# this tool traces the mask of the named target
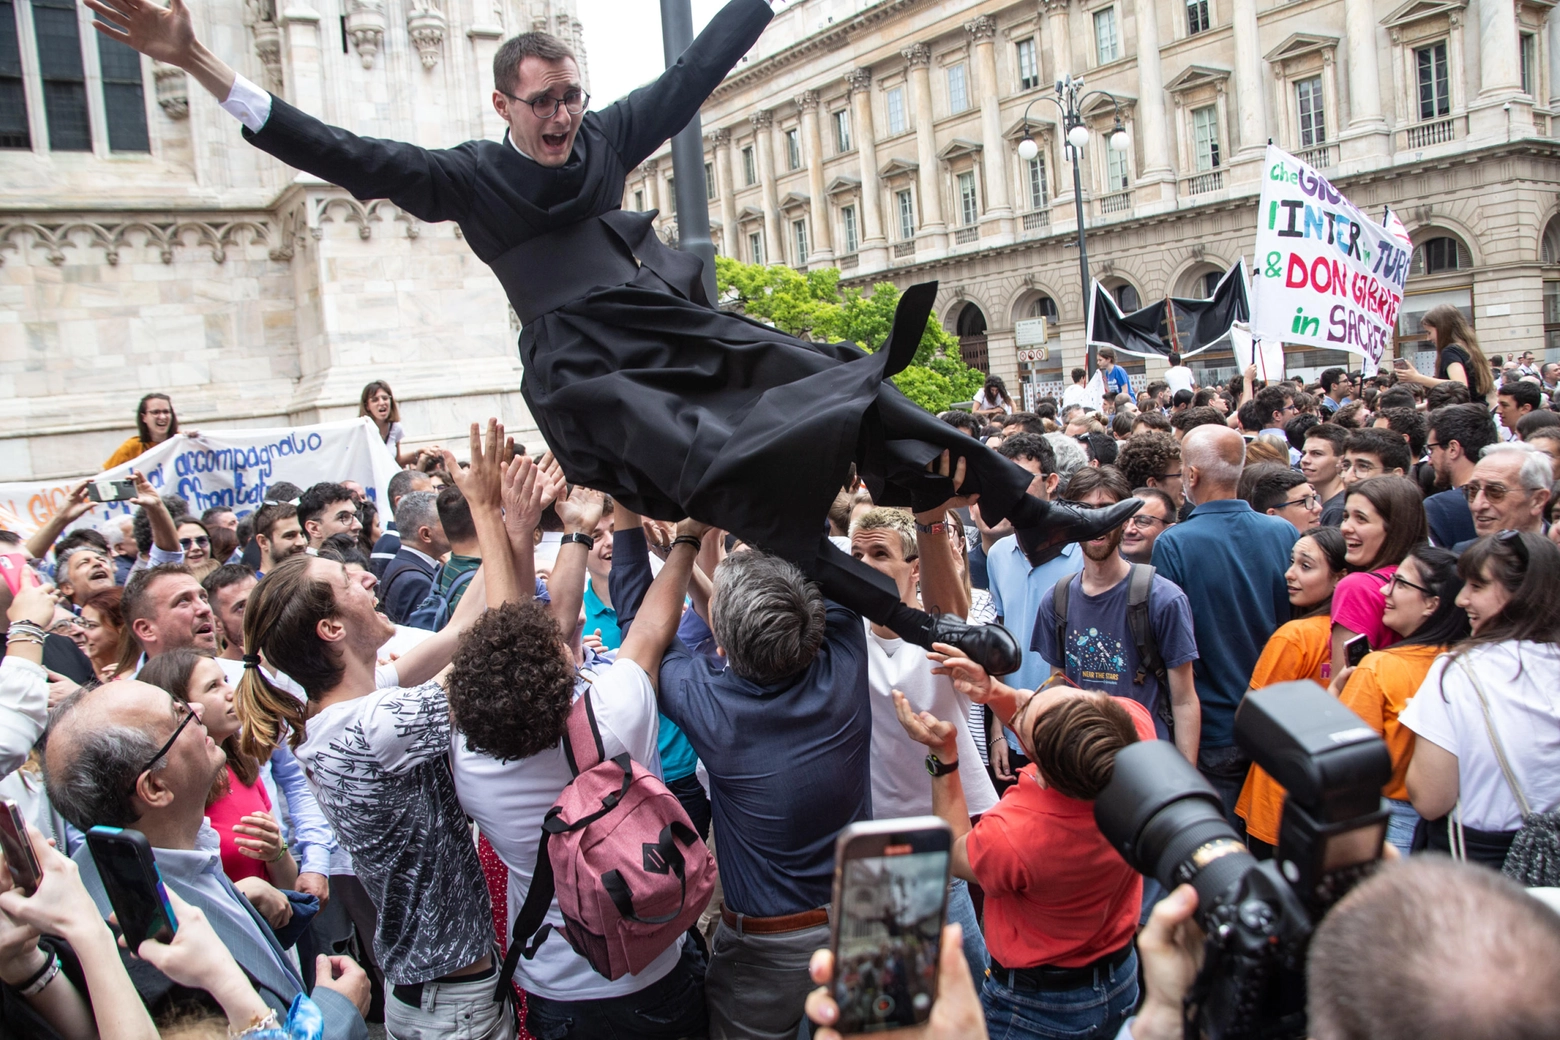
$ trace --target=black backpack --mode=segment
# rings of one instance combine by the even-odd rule
[[[1159,680],[1160,694],[1156,702],[1154,714],[1168,728],[1169,739],[1174,740],[1174,721],[1171,709],[1167,669],[1159,652],[1149,616],[1149,598],[1156,571],[1152,565],[1133,563],[1129,575],[1127,620],[1139,662],[1133,681],[1140,686],[1151,672]],[[1077,574],[1070,574],[1058,580],[1053,593],[1053,612],[1056,619],[1055,643],[1057,658],[1065,671],[1066,659],[1066,632],[1070,587]]]

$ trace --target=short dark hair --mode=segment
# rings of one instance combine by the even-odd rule
[[[297,507],[287,502],[267,503],[253,514],[253,536],[262,537],[272,541],[274,528],[277,522],[297,516]]]
[[[1469,403],[1448,406],[1434,410],[1428,417],[1429,431],[1434,433],[1443,448],[1454,442],[1460,444],[1463,455],[1472,463],[1478,460],[1484,448],[1499,441],[1500,435],[1495,422],[1488,409],[1482,404]]]
[[[1417,399],[1411,389],[1406,385],[1396,385],[1379,394],[1376,403],[1378,411],[1396,408],[1407,408],[1414,409],[1417,405]]]
[[[88,527],[82,527],[66,533],[53,546],[57,560],[62,560],[64,556],[73,550],[85,546],[106,556],[112,555],[106,538],[98,531]]]
[[[1429,423],[1428,417],[1413,407],[1396,407],[1379,410],[1375,420],[1386,420],[1388,429],[1405,438],[1412,458],[1417,459],[1423,455],[1427,438]]]
[[[1470,403],[1471,396],[1467,385],[1453,380],[1447,380],[1428,387],[1425,397],[1427,409],[1432,412],[1448,406]]]
[[[1192,429],[1204,425],[1227,425],[1225,418],[1218,410],[1208,406],[1195,406],[1172,416],[1171,423],[1173,428],[1182,432],[1183,436]]]
[[[1039,463],[1041,468],[1041,474],[1047,476],[1057,472],[1057,465],[1054,449],[1043,435],[1027,432],[1009,436],[997,449],[998,453],[1011,460],[1026,458]]]
[[[1088,458],[1101,466],[1109,466],[1117,460],[1119,448],[1116,441],[1110,434],[1091,432],[1079,436],[1078,441],[1085,448]]]
[[[1305,433],[1305,440],[1317,439],[1327,441],[1332,447],[1334,455],[1340,457],[1344,454],[1347,442],[1351,431],[1335,423],[1329,422],[1324,422],[1308,428]],[[1304,450],[1303,443],[1300,450]]]
[[[240,564],[225,564],[216,568],[201,579],[201,583],[207,594],[209,599],[214,600],[221,589],[235,585],[243,581],[258,577],[253,570]]]
[[[1320,386],[1324,394],[1330,394],[1338,382],[1347,379],[1348,374],[1345,369],[1338,367],[1323,370],[1319,377]]]
[[[1015,412],[1001,420],[1001,425],[1004,431],[1009,431],[1016,427],[1023,432],[1037,435],[1045,433],[1044,422],[1038,415],[1027,412]]]
[[[1294,488],[1306,484],[1307,480],[1302,474],[1288,466],[1275,463],[1264,463],[1244,468],[1237,487],[1237,497],[1249,503],[1255,511],[1264,513],[1269,509],[1279,508],[1288,497],[1288,492]]]
[[[1076,383],[1087,378],[1087,370],[1083,368],[1073,368],[1071,371],[1071,378],[1073,383]]]
[[[355,564],[367,570],[371,568],[370,556],[364,552],[358,538],[347,532],[338,532],[328,537],[318,548],[317,555],[323,559],[327,559],[344,564]]]
[[[1520,406],[1527,406],[1535,410],[1539,409],[1542,404],[1541,388],[1536,383],[1524,380],[1502,382],[1498,390],[1498,396],[1509,396]]]
[[[1172,407],[1177,407],[1190,406],[1193,402],[1195,395],[1193,391],[1186,389],[1181,389],[1176,391],[1172,397]]]
[[[1303,450],[1305,440],[1309,430],[1321,424],[1321,420],[1313,414],[1299,414],[1284,425],[1285,436],[1291,447],[1298,451]]]
[[[1292,403],[1295,393],[1291,385],[1281,383],[1266,387],[1257,392],[1254,399],[1261,410],[1264,427],[1271,422],[1274,413],[1282,413],[1287,403]]]
[[[461,637],[445,684],[451,719],[469,750],[505,761],[525,759],[559,745],[571,707],[576,676],[565,654],[558,626],[543,606],[528,599],[484,612]]]
[[[215,506],[205,510],[199,517],[200,521],[209,528],[218,516],[236,512],[232,508],[223,506]]]
[[[1541,429],[1551,427],[1560,427],[1560,415],[1551,410],[1535,410],[1524,415],[1519,419],[1517,433],[1526,442],[1535,432]]]
[[[1134,430],[1137,424],[1145,425],[1151,430],[1169,433],[1172,428],[1170,417],[1162,412],[1158,411],[1146,411],[1134,416]]]
[[[1255,434],[1266,428],[1272,416],[1271,412],[1265,411],[1262,404],[1258,398],[1254,398],[1247,401],[1238,408],[1237,415],[1242,430],[1250,434]]]
[[[1114,502],[1120,502],[1132,497],[1131,486],[1116,467],[1103,464],[1097,467],[1082,467],[1074,471],[1067,481],[1059,496],[1062,500],[1077,501],[1102,488],[1111,495]]]
[[[297,485],[287,481],[276,481],[265,490],[264,503],[289,503],[295,505],[303,490]]]
[[[1181,458],[1180,447],[1171,435],[1157,431],[1144,431],[1133,435],[1120,449],[1115,464],[1122,474],[1129,487],[1145,487],[1149,478],[1159,479]]]
[[[305,528],[308,522],[319,518],[332,503],[344,501],[354,501],[353,493],[343,485],[335,482],[319,482],[307,489],[299,498],[297,509],[300,526]]]
[[[469,504],[458,486],[451,484],[439,490],[436,502],[436,509],[447,539],[452,540],[468,541],[477,537]]]
[[[1066,797],[1091,802],[1112,778],[1116,753],[1140,739],[1129,712],[1114,698],[1101,693],[1083,691],[1066,697],[1038,714],[1031,731],[1031,742],[1037,768],[1047,785]]]
[[[1181,366],[1182,361],[1182,355],[1175,351],[1171,351],[1168,356],[1168,359],[1171,367]]]
[[[970,412],[956,409],[939,413],[939,419],[948,425],[960,430],[973,437],[978,437],[985,424],[981,419]]]
[[[560,39],[548,33],[534,31],[517,35],[504,42],[495,55],[493,62],[494,85],[497,90],[512,97],[518,88],[520,65],[525,58],[534,57],[549,63],[568,59],[578,61],[573,51]]]
[[[1130,436],[1136,421],[1143,413],[1133,413],[1121,410],[1111,417],[1110,429],[1112,433],[1123,438]]]
[[[1345,445],[1345,452],[1374,455],[1380,460],[1384,470],[1400,469],[1405,476],[1411,471],[1412,461],[1408,445],[1399,434],[1392,431],[1373,428],[1352,430]]]

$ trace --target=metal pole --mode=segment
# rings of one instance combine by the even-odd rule
[[[717,302],[714,247],[710,236],[708,202],[705,175],[701,120],[696,112],[689,124],[671,139],[675,185],[679,248],[697,256],[704,264],[703,281],[706,294],[713,307]],[[660,0],[664,58],[667,67],[672,66],[693,41],[692,18],[690,0]],[[732,234],[734,229],[726,229],[726,235]]]
[[[1096,348],[1089,340],[1088,317],[1091,300],[1091,288],[1085,241],[1084,210],[1081,191],[1080,152],[1069,143],[1073,168],[1074,192],[1080,263],[1080,271],[1083,294],[1084,330],[1089,376],[1092,380],[1096,366]]]

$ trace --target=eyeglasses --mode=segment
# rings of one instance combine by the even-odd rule
[[[179,543],[182,549],[187,552],[195,546],[205,548],[209,548],[209,536],[202,535],[189,538],[183,538],[179,539]]]
[[[1173,473],[1167,473],[1149,474],[1155,479],[1161,481],[1172,479],[1178,479],[1182,477],[1182,471],[1178,471]]]
[[[1438,442],[1431,442],[1427,441],[1425,446],[1428,451],[1432,451],[1443,449],[1445,446]]]
[[[512,100],[529,106],[538,119],[545,120],[553,118],[562,106],[570,115],[579,115],[588,105],[590,94],[578,89],[570,89],[561,99],[546,95],[527,101],[503,91],[499,91]]]
[[[1132,527],[1140,527],[1152,530],[1154,525],[1168,525],[1168,520],[1139,512],[1126,520],[1125,526]]]
[[[1319,501],[1319,496],[1315,494],[1310,494],[1294,500],[1286,500],[1278,508],[1289,508],[1295,506],[1302,506],[1308,510],[1315,508]]]
[[[156,753],[137,773],[138,778],[140,774],[150,771],[168,752],[191,721],[197,717],[193,709],[186,704],[182,704],[186,714],[176,727],[172,734]]]
[[[1490,503],[1497,504],[1501,502],[1516,490],[1499,483],[1488,483],[1475,480],[1470,480],[1462,489],[1468,502],[1472,504],[1481,491]]]
[[[334,518],[335,522],[344,526],[349,524],[358,518],[355,510],[344,510],[337,513]]]
[[[1511,549],[1518,558],[1520,566],[1525,569],[1530,565],[1530,557],[1529,550],[1521,533],[1513,530],[1503,530],[1496,537],[1496,542]]]
[[[1394,593],[1401,587],[1411,588],[1430,598],[1436,598],[1437,594],[1426,587],[1404,579],[1399,573],[1394,573],[1388,583],[1390,592]]]

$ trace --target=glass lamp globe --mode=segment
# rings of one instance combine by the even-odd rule
[[[1038,154],[1039,150],[1037,143],[1031,137],[1026,137],[1018,143],[1017,152],[1019,157],[1026,162],[1035,159]]]
[[[1126,151],[1130,145],[1130,140],[1124,129],[1117,129],[1110,137],[1109,146],[1116,151]]]
[[[1080,150],[1087,144],[1089,137],[1089,131],[1087,127],[1081,125],[1077,125],[1068,130],[1067,137],[1070,145],[1076,150]]]

